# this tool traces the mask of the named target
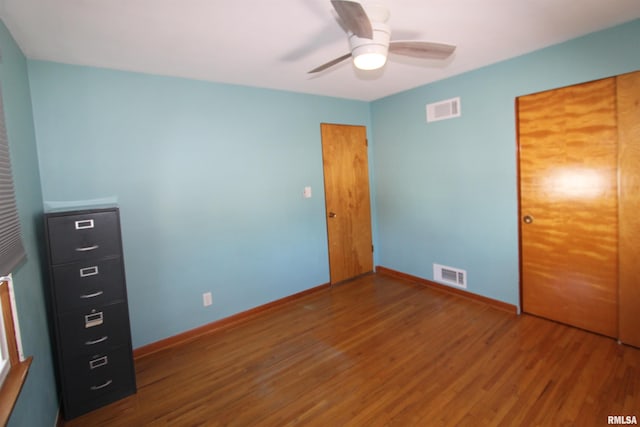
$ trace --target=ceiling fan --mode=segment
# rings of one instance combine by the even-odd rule
[[[334,59],[311,70],[309,74],[323,71],[351,57],[356,67],[363,70],[374,70],[382,67],[386,62],[388,53],[426,59],[446,59],[455,51],[456,46],[445,44],[414,40],[390,40],[391,30],[387,22],[389,18],[389,11],[385,6],[375,2],[367,5],[368,14],[360,2],[349,0],[330,0],[348,34],[351,52]]]

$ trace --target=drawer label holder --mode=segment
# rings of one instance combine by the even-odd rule
[[[75,229],[78,230],[86,229],[90,229],[94,228],[94,221],[93,219],[90,219],[86,220],[81,220],[75,221]]]
[[[90,266],[92,267],[81,268],[79,271],[81,279],[82,278],[87,277],[94,276],[99,274],[99,271],[98,266]]]
[[[84,316],[85,318],[85,328],[89,328],[101,325],[105,322],[104,321],[103,312],[93,312]]]
[[[95,358],[89,361],[89,366],[91,370],[104,366],[108,365],[108,356],[104,356]]]

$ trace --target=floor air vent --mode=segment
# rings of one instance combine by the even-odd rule
[[[465,270],[449,267],[437,264],[433,264],[433,276],[435,281],[455,286],[461,288],[467,288],[467,275]]]
[[[437,121],[461,116],[461,111],[460,98],[458,97],[426,105],[426,116],[427,122]]]

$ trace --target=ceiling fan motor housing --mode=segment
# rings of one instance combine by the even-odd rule
[[[349,40],[352,56],[356,67],[364,70],[380,68],[385,64],[387,56],[390,39],[390,27],[386,23],[380,22],[371,22],[373,33],[373,39],[361,38],[352,33],[349,33]]]

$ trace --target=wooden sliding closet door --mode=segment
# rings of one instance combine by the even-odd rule
[[[619,306],[620,314],[619,337],[622,342],[640,347],[640,162],[640,71],[617,77],[618,101],[619,169],[620,184],[619,193]]]
[[[517,101],[518,112],[521,230],[522,280],[522,301],[523,311],[613,337],[618,337],[618,276],[617,147],[616,80],[612,78],[521,97]]]

